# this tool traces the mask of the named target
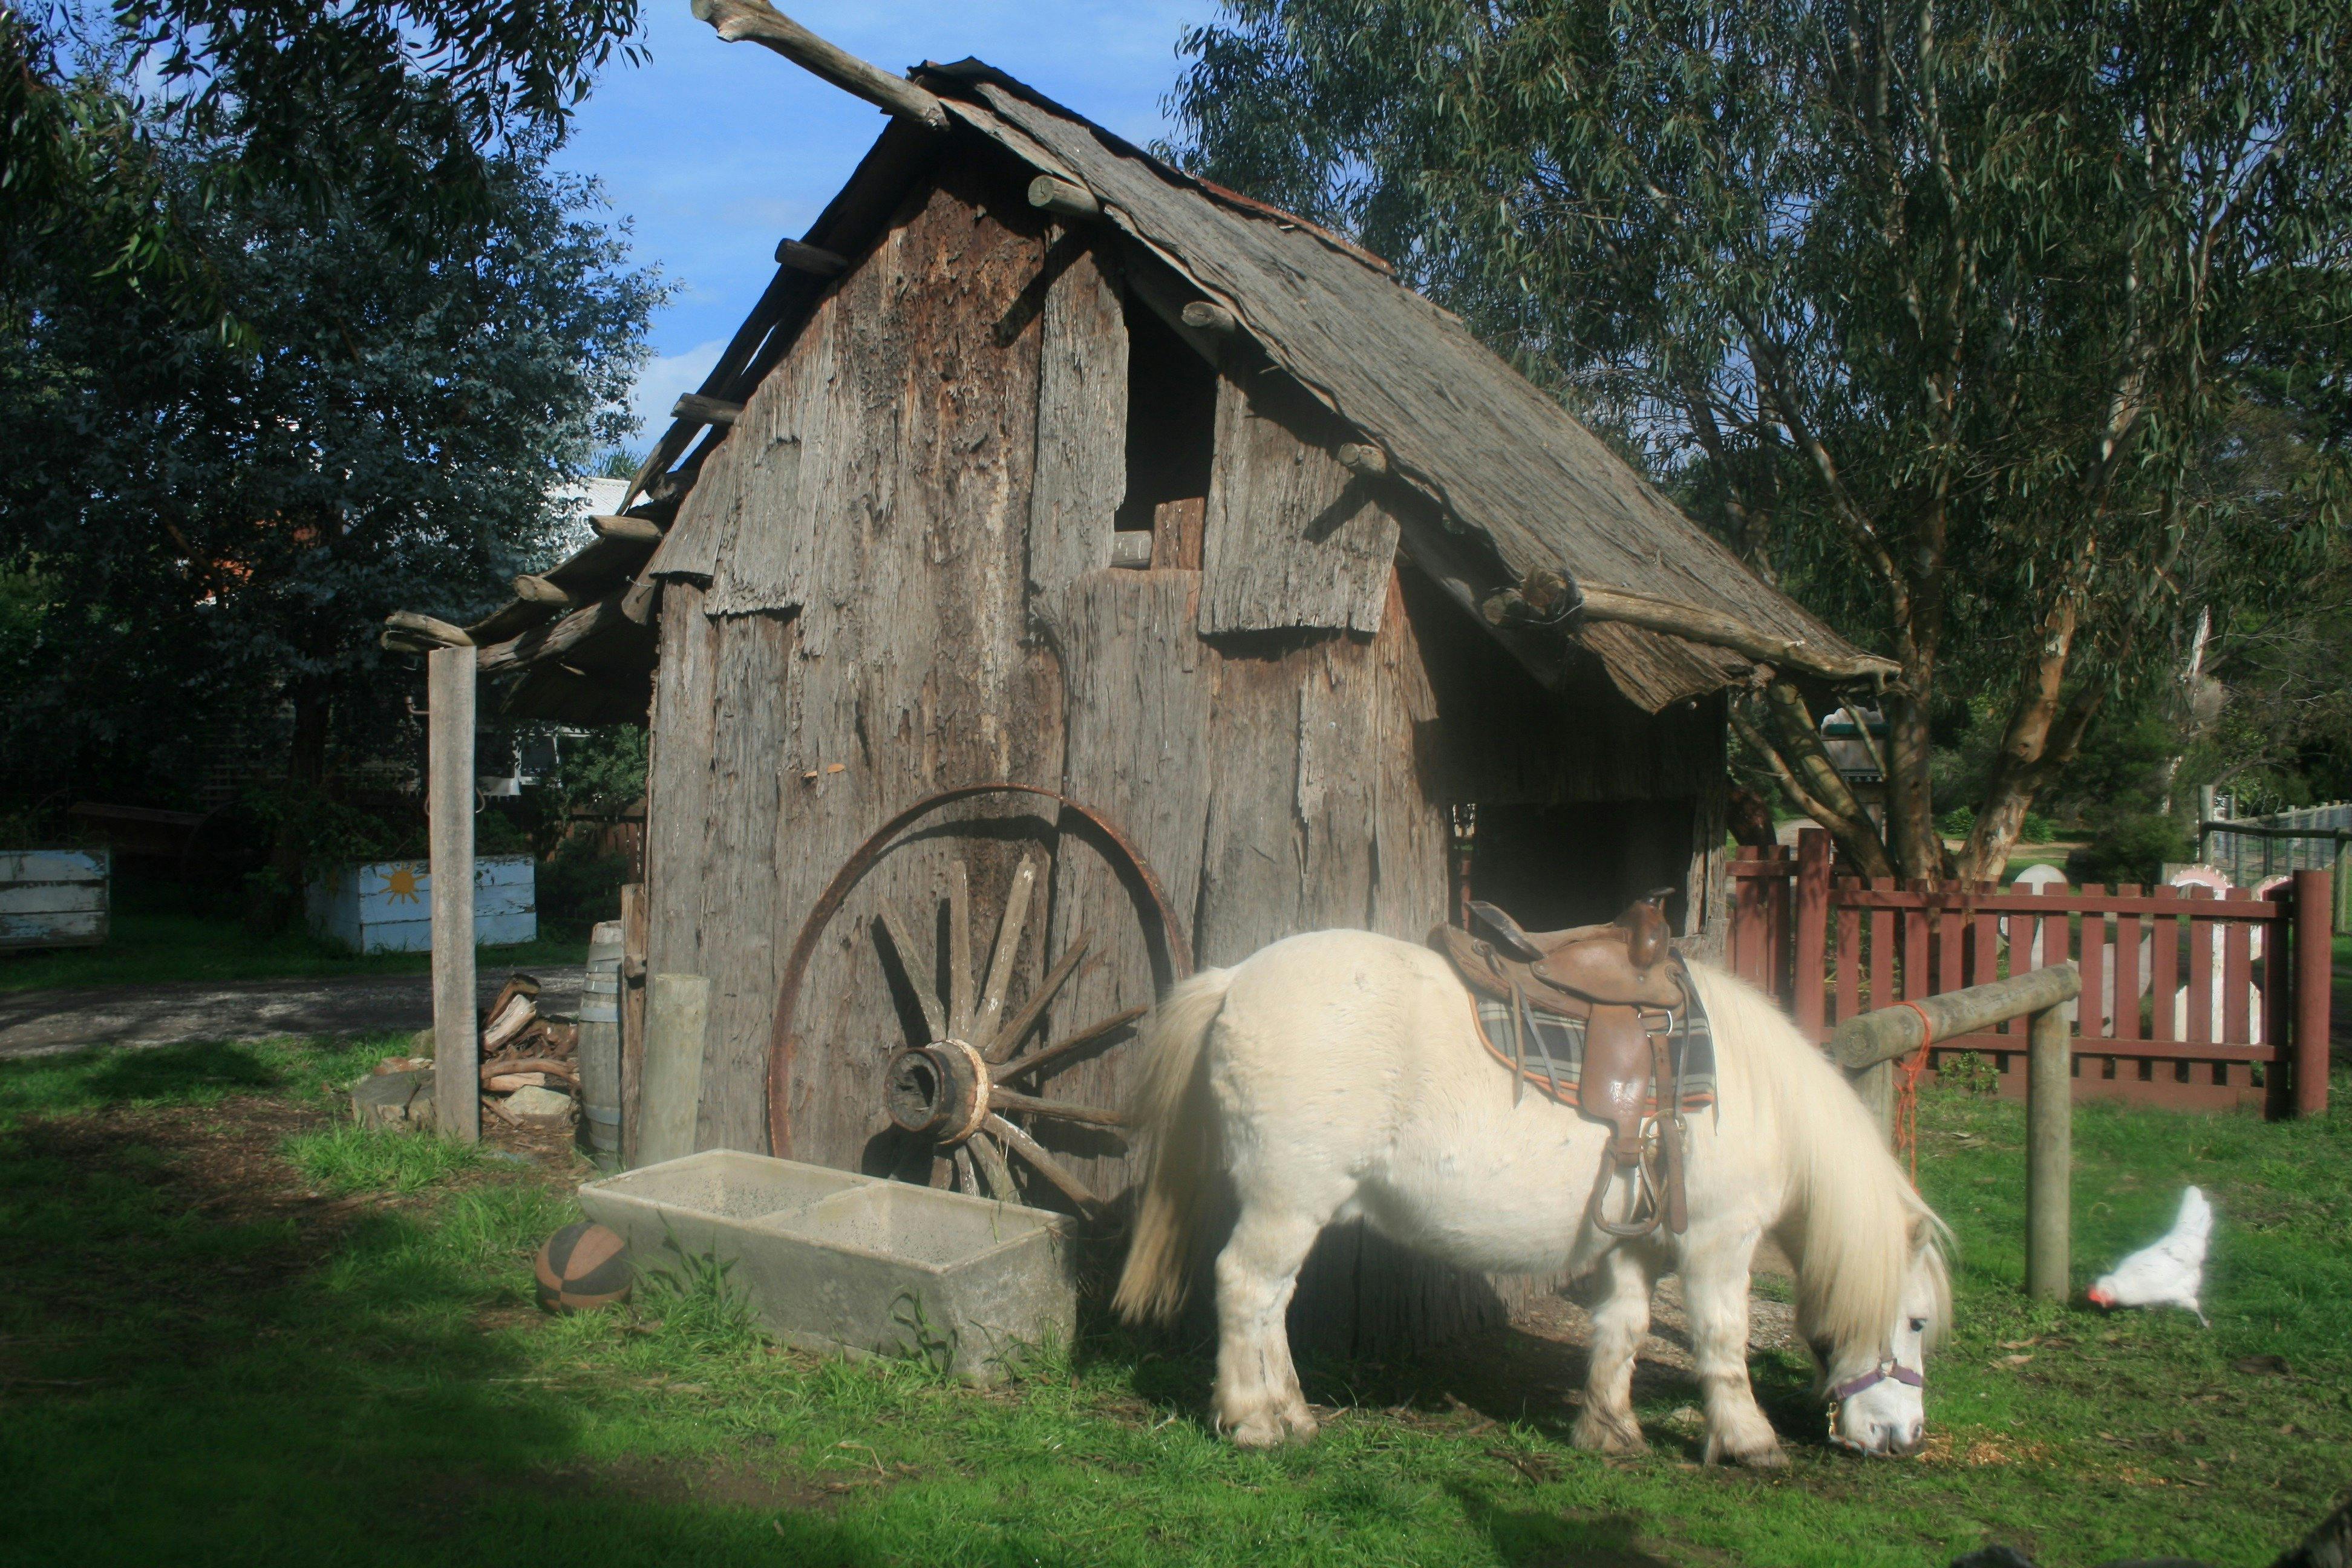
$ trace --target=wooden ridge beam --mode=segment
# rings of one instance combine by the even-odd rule
[[[1181,318],[1185,325],[1222,336],[1230,336],[1238,330],[1239,323],[1232,311],[1218,304],[1203,300],[1186,304],[1181,310]]]
[[[674,418],[697,421],[712,426],[731,426],[741,415],[744,405],[740,403],[696,393],[680,395],[672,411]]]
[[[635,516],[597,514],[590,518],[591,526],[600,538],[625,544],[656,545],[664,536],[664,528],[651,520]]]
[[[543,575],[526,574],[513,578],[512,584],[518,598],[526,602],[564,608],[574,607],[583,602],[574,594]]]
[[[821,278],[835,277],[845,270],[848,265],[846,258],[833,251],[786,237],[780,241],[773,258],[780,266]]]
[[[1066,219],[1084,221],[1097,219],[1102,216],[1102,205],[1093,194],[1082,186],[1051,175],[1038,174],[1028,186],[1028,200],[1033,206]]]
[[[471,647],[474,640],[464,629],[446,621],[418,613],[402,610],[394,612],[386,617],[384,624],[388,633],[398,634],[408,639],[446,647]]]
[[[756,41],[844,90],[873,103],[891,114],[940,132],[948,127],[947,112],[936,96],[903,78],[892,75],[824,40],[761,0],[691,0],[694,16],[709,24],[724,41]]]
[[[1757,662],[1804,671],[1832,682],[1899,679],[1902,668],[1892,660],[1865,654],[1838,654],[1765,634],[1734,617],[1697,606],[1627,591],[1584,584],[1579,586],[1580,601],[1572,614],[1583,620],[1623,623],[1727,650]],[[1496,595],[1507,616],[1509,598],[1516,596],[1540,611],[1527,584],[1515,594]],[[1549,574],[1530,574],[1529,582]],[[1489,608],[1488,618],[1494,620],[1496,611]]]
[[[620,606],[621,595],[615,594],[508,642],[478,648],[478,664],[482,674],[494,674],[519,669],[540,661],[560,658],[616,623],[625,624]]]

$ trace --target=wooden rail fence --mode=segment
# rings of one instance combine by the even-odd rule
[[[2238,889],[2100,887],[2026,891],[1837,876],[1827,833],[1807,829],[1795,848],[1744,849],[1733,862],[1728,956],[1735,972],[1780,999],[1812,1038],[1827,1043],[1840,1023],[1876,1007],[1937,995],[2074,960],[2083,990],[2073,1008],[2072,1070],[2075,1095],[2194,1110],[2263,1104],[2273,1116],[2321,1113],[2326,1105],[2331,962],[2329,873],[2306,869],[2264,899]],[[2025,1096],[2028,1026],[2021,1019],[1933,1043],[1931,1066],[1973,1051],[1992,1066],[2004,1097]]]

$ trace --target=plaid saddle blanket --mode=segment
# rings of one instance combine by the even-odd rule
[[[1519,1033],[1525,1047],[1518,1070],[1528,1084],[1560,1104],[1577,1109],[1584,1053],[1585,1022],[1528,1005]],[[1681,1107],[1686,1114],[1716,1104],[1716,1065],[1709,1021],[1693,989],[1690,1007],[1675,1018],[1675,1028],[1669,1037],[1669,1056],[1681,1087]],[[1479,994],[1475,997],[1478,1025],[1487,1049],[1507,1066],[1513,1064],[1512,1004]]]

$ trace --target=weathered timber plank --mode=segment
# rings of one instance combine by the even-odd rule
[[[715,743],[717,629],[702,612],[703,591],[690,581],[673,581],[664,595],[650,730],[647,779],[648,828],[646,852],[648,913],[646,963],[649,973],[706,973],[702,967],[703,929],[700,888],[706,873],[706,836]]]
[[[1200,630],[1205,635],[1305,627],[1377,631],[1397,548],[1398,524],[1378,500],[1374,488],[1348,473],[1318,437],[1333,436],[1328,416],[1280,378],[1265,377],[1248,392],[1228,375],[1219,381],[1213,466],[1205,526]]]
[[[782,766],[772,908],[756,924],[776,952],[785,952],[824,885],[868,832],[895,811],[942,787],[1000,777],[1051,784],[1061,776],[1060,684],[1051,654],[1025,645],[1024,552],[1035,436],[1038,321],[1019,305],[1044,264],[1044,221],[953,154],[906,204],[795,342],[736,427],[733,439],[799,437],[790,511],[781,482],[740,479],[745,500],[721,586],[739,606],[773,597],[801,604],[775,752]],[[919,949],[929,949],[945,861],[960,854],[971,863],[975,920],[992,930],[1008,872],[1051,831],[1031,805],[981,804],[950,811],[880,862],[852,894],[809,966],[798,1021],[802,1045],[787,1080],[791,1156],[845,1167],[893,1169],[908,1151],[885,1131],[878,1081],[887,1053],[919,1026],[899,1015],[871,927],[883,900],[906,912]],[[765,1075],[728,1065],[708,1087],[709,1103],[762,1096]],[[1014,1003],[1036,974],[1034,937],[1015,972]]]
[[[667,533],[642,570],[642,577],[688,577],[708,584],[717,572],[720,550],[731,530],[738,499],[733,468],[745,443],[732,439],[714,451],[703,465],[693,489],[688,490]]]
[[[869,265],[818,305],[794,350],[762,383],[736,428],[732,443],[740,447],[731,477],[734,499],[722,536],[708,611],[718,615],[803,607],[822,586],[812,575],[814,555],[822,547],[814,531],[829,484],[850,483],[879,468],[877,442],[891,434],[891,426],[860,428],[866,409],[836,381],[837,356],[859,310],[878,309],[882,273]],[[903,361],[865,366],[868,374],[902,374]],[[803,484],[813,504],[803,504]]]
[[[744,1089],[764,1081],[781,948],[773,940],[782,740],[794,629],[789,616],[764,614],[720,617],[714,623],[718,644],[700,921],[705,938],[700,959],[710,984],[697,1147],[767,1152],[765,1097]]]
[[[1121,304],[1120,282],[1104,253],[1087,246],[1069,254],[1046,291],[1043,315],[1035,468],[1029,518],[1029,583],[1034,609],[1048,620],[1061,608],[1068,587],[1085,574],[1109,566],[1114,520],[1126,493],[1129,342]],[[1055,256],[1079,246],[1073,236],[1049,252],[1049,273]]]
[[[1159,876],[1180,924],[1190,928],[1199,886],[1200,844],[1213,782],[1203,759],[1211,705],[1209,655],[1193,632],[1195,573],[1101,570],[1070,584],[1059,613],[1068,720],[1062,791],[1102,812],[1126,834]],[[1058,956],[1082,930],[1089,934],[1092,966],[1073,977],[1049,1014],[1043,1034],[1055,1038],[1112,1014],[1157,1000],[1144,913],[1089,832],[1065,818],[1055,867],[1051,946]],[[1124,1105],[1134,1068],[1131,1030],[1042,1080],[1052,1097],[1106,1106]],[[1040,1123],[1032,1131],[1100,1195],[1112,1197],[1127,1184],[1121,1145],[1098,1132]]]

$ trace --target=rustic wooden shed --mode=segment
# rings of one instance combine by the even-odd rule
[[[883,1114],[888,1048],[925,1033],[930,942],[950,895],[985,939],[1024,858],[1039,871],[1005,1006],[1013,1012],[1085,930],[1093,959],[1057,992],[1037,1031],[1148,1004],[1168,964],[1149,939],[1145,900],[1106,835],[1051,799],[982,796],[926,819],[860,879],[814,939],[788,1049],[773,1031],[786,956],[829,880],[880,823],[936,790],[991,780],[1033,784],[1097,810],[1148,860],[1198,962],[1226,964],[1289,932],[1348,925],[1417,939],[1448,913],[1454,807],[1476,807],[1474,888],[1540,926],[1604,916],[1643,889],[1675,887],[1674,917],[1704,946],[1723,924],[1724,689],[1767,659],[1849,679],[1873,664],[1758,580],[1591,435],[1372,256],[1305,221],[1187,176],[977,61],[919,68],[906,79],[824,58],[807,62],[894,111],[888,129],[780,270],[598,542],[473,629],[395,616],[395,638],[475,641],[483,670],[520,672],[524,711],[650,722],[647,967],[710,980],[698,1142],[924,1177],[932,1161]],[[1301,1289],[1311,1336],[1364,1351],[1485,1321],[1496,1293],[1354,1235],[1331,1237]],[[1119,1191],[1122,1145],[1105,1128],[1036,1119],[1026,1129],[1099,1194]],[[1120,1100],[1126,1060],[1116,1034],[1066,1058],[1035,1092],[1108,1107]]]

